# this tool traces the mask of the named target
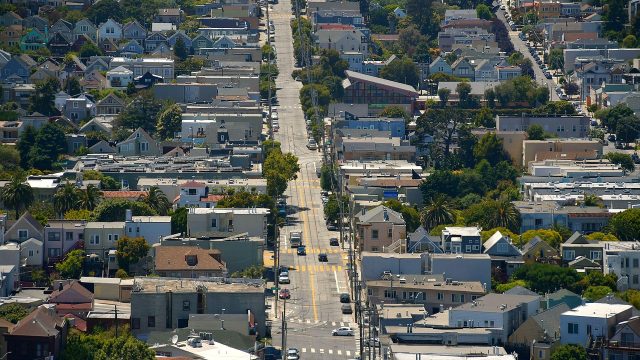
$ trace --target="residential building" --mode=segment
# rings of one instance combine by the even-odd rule
[[[480,232],[482,228],[476,227],[446,227],[442,230],[440,247],[444,252],[459,253],[482,253],[482,244]]]
[[[154,271],[159,275],[165,277],[179,278],[222,277],[226,275],[226,267],[221,257],[221,251],[213,249],[209,250],[191,246],[155,246],[152,251],[154,254]]]
[[[361,129],[366,129],[382,131],[389,131],[392,137],[403,137],[406,131],[405,118],[373,117],[359,117],[348,112],[344,112],[340,114],[340,116],[336,117],[333,124],[334,128]]]
[[[43,242],[33,238],[31,238],[21,243],[20,244],[20,256],[22,260],[21,263],[22,266],[27,266],[39,268],[42,268],[43,264]]]
[[[492,264],[492,270],[494,277],[506,280],[521,266],[524,264],[520,250],[515,246],[510,238],[497,231],[483,243],[483,253],[490,255]]]
[[[561,244],[561,251],[563,264],[566,264],[580,257],[583,257],[597,263],[600,270],[603,263],[603,254],[605,250],[608,251],[611,249],[634,250],[638,245],[637,241],[631,244],[617,244],[617,242],[609,241],[588,240],[584,235],[576,231],[568,240]],[[612,267],[613,271],[615,271],[615,267]]]
[[[122,24],[118,23],[118,22],[110,18],[105,22],[99,25],[97,31],[97,35],[98,41],[111,40],[116,41],[116,42],[123,38],[123,28]]]
[[[553,349],[559,344],[560,336],[560,315],[571,308],[565,304],[560,304],[537,314],[533,315],[526,320],[509,336],[508,340],[510,344],[517,344],[521,346],[530,348],[531,359],[540,360],[550,360]]]
[[[392,246],[396,242],[401,243],[405,242],[406,234],[406,224],[401,214],[384,206],[379,206],[368,211],[363,210],[356,218],[356,230],[358,245],[360,251],[384,252],[384,249]]]
[[[385,273],[397,274],[420,274],[424,273],[423,257],[422,254],[401,252],[373,252],[363,251],[361,254],[361,264],[360,271],[362,280],[366,282],[371,280],[390,279]],[[439,275],[427,276],[432,279]],[[445,279],[438,279],[443,281]]]
[[[11,241],[20,243],[32,238],[42,241],[43,237],[44,228],[27,210],[21,217],[8,228],[4,234],[4,241],[6,242]]]
[[[133,76],[136,77],[141,76],[148,72],[154,75],[160,76],[167,81],[174,78],[174,60],[163,58],[138,58],[134,59],[119,57],[114,57],[109,64],[109,68],[113,69],[121,66],[129,70],[133,71]]]
[[[496,42],[495,34],[489,32],[482,28],[477,27],[475,28],[446,28],[438,33],[438,45],[441,51],[448,52],[452,51],[455,47],[472,45],[475,42],[479,42],[488,46],[493,46]]]
[[[84,95],[80,95],[75,97],[69,98],[65,101],[65,104],[62,111],[62,114],[75,123],[79,123],[80,121],[87,120],[95,116],[95,105],[93,101],[88,98]]]
[[[53,285],[54,290],[49,297],[48,303],[55,304],[55,310],[59,317],[68,314],[72,314],[81,318],[85,318],[88,313],[94,309],[94,294],[86,288],[77,280],[63,280]]]
[[[537,236],[525,243],[521,250],[523,260],[527,264],[531,264],[536,262],[543,263],[558,263],[560,260],[560,256],[558,250],[553,247],[547,242]]]
[[[95,254],[100,259],[105,260],[108,258],[110,250],[114,250],[116,245],[117,240],[125,235],[124,229],[125,225],[125,221],[115,222],[95,222],[91,221],[86,223],[84,236],[85,240],[85,253],[88,255]]]
[[[263,208],[249,208],[245,209],[227,208],[190,208],[187,217],[187,231],[190,236],[198,236],[212,233],[231,232],[238,232],[242,233],[246,232],[248,236],[266,238],[267,230],[267,217],[269,213],[269,209]]]
[[[110,88],[121,89],[126,89],[130,83],[133,83],[133,72],[130,70],[122,66],[121,66],[108,70],[106,73],[107,86]]]
[[[117,153],[124,156],[156,156],[161,155],[162,151],[159,143],[155,140],[145,131],[141,128],[139,128],[134,132],[125,140],[117,144]]]
[[[145,239],[148,244],[152,245],[160,242],[160,239],[164,236],[171,234],[171,216],[133,216],[131,211],[127,209],[125,217],[125,224],[124,228],[125,236],[130,237],[141,237]]]
[[[133,289],[131,293],[131,329],[134,334],[147,334],[152,331],[181,328],[188,327],[189,314],[242,314],[248,317],[247,327],[257,334],[265,334],[265,327],[266,315],[264,285],[262,280],[253,280],[244,279],[240,282],[236,282],[231,279],[227,282],[216,281],[209,281],[205,279],[191,280],[186,279],[144,278],[135,278]]]
[[[342,130],[347,133],[347,137],[340,137],[336,144],[335,150],[337,154],[337,158],[342,161],[358,160],[361,161],[384,160],[404,160],[410,162],[415,161],[416,148],[407,140],[396,137],[386,136],[373,136],[365,134],[360,137],[351,136],[349,132],[355,132],[350,130]]]
[[[65,254],[73,250],[84,248],[84,232],[86,221],[82,220],[49,220],[44,228],[44,262],[50,265],[62,260]]]
[[[346,78],[342,84],[345,92],[343,102],[357,104],[365,103],[369,105],[370,112],[379,112],[389,105],[397,105],[408,111],[408,113],[413,114],[414,108],[414,102],[417,100],[418,94],[412,86],[347,70],[345,72]]]
[[[596,303],[588,303],[560,314],[560,330],[561,334],[560,338],[562,344],[575,344],[581,346],[588,346],[591,339],[598,338],[604,341],[611,339],[615,333],[616,325],[631,318],[632,311],[632,305],[619,305]]]
[[[465,303],[473,301],[483,296],[485,292],[483,285],[477,281],[468,282],[450,281],[444,281],[440,279],[429,279],[425,282],[425,276],[421,275],[400,275],[400,277],[394,279],[395,274],[386,279],[370,280],[366,282],[367,299],[371,303],[376,305],[381,304],[392,304],[396,303],[417,304],[423,304],[426,310],[430,314],[434,314],[451,307],[455,307]]]
[[[635,358],[640,350],[640,317],[634,316],[634,317],[616,324],[615,332],[608,342],[605,343],[602,353],[603,359],[622,359],[626,360]]]
[[[427,255],[425,268],[427,273],[432,274],[444,274],[445,279],[450,279],[453,281],[467,282],[472,281],[480,281],[486,287],[487,291],[491,291],[491,257],[487,254],[454,254],[434,253]]]
[[[85,18],[77,22],[76,23],[73,29],[73,34],[75,41],[79,38],[84,35],[96,44],[98,42],[97,35],[98,30],[94,24],[89,20]]]
[[[35,67],[37,64],[32,58],[25,54],[21,55],[16,55],[12,56],[10,60],[4,65],[0,71],[1,78],[3,83],[14,77],[22,80],[22,82],[26,82],[31,74],[31,69]]]
[[[65,346],[68,329],[68,322],[63,318],[57,316],[54,309],[43,305],[37,308],[24,318],[17,323],[9,333],[4,335],[8,351],[6,355],[8,360],[36,359],[43,359],[47,357],[59,358]]]
[[[498,115],[496,118],[496,128],[497,132],[514,131],[525,131],[531,126],[535,124],[541,126],[545,132],[552,133],[561,138],[587,138],[591,119],[587,116],[558,116],[554,115],[546,116],[533,115],[513,116],[502,116]]]
[[[36,51],[46,47],[49,37],[48,30],[46,27],[44,33],[35,28],[31,28],[21,37],[20,42],[20,50],[24,52],[29,51]]]
[[[601,141],[594,139],[551,139],[547,140],[526,140],[522,141],[522,165],[526,168],[533,174],[530,165],[536,162],[551,160],[557,160],[566,161],[575,160],[579,161],[600,159],[603,154],[603,146]],[[542,174],[534,174],[538,176],[546,176]]]
[[[621,292],[630,289],[640,290],[640,243],[636,241],[633,242],[621,242],[612,246],[610,243],[605,243],[603,250],[603,274],[616,274],[618,279],[617,285]]]
[[[123,110],[126,105],[125,101],[117,96],[113,92],[108,95],[96,103],[96,115],[117,115]]]
[[[320,49],[333,49],[342,52],[348,51],[361,53],[364,57],[368,57],[368,44],[366,36],[358,29],[354,29],[349,31],[341,30],[319,30],[314,33],[315,42]]]
[[[145,27],[141,25],[138,21],[134,19],[134,20],[124,24],[123,29],[123,36],[125,39],[134,40],[141,44],[147,37],[147,31]]]
[[[511,295],[490,293],[473,301],[456,307],[449,310],[449,326],[454,326],[466,328],[471,328],[478,327],[502,329],[500,339],[502,343],[505,343],[510,335],[523,323],[530,317],[538,312],[540,296],[516,295]]]
[[[553,226],[553,224],[560,224],[567,227],[572,231],[578,231],[588,233],[600,231],[608,224],[612,214],[608,209],[595,206],[584,207],[578,206],[568,206],[560,205],[554,201],[545,201],[537,203],[532,203],[529,201],[515,201],[514,204],[520,212],[521,221],[520,232],[538,229],[547,229]]]
[[[179,25],[182,21],[184,15],[182,10],[179,8],[163,8],[159,9],[155,17],[155,22],[162,23],[170,23],[175,25]]]
[[[574,293],[567,289],[560,289],[552,293],[545,293],[541,301],[541,307],[544,309],[550,309],[557,306],[562,304],[567,305],[570,310],[584,304],[585,300],[578,294]]]

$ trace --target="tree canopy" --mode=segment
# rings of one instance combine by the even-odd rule
[[[612,217],[609,224],[613,234],[622,241],[632,241],[640,239],[640,208],[633,208],[614,214]]]
[[[136,263],[141,259],[147,256],[150,246],[143,237],[129,237],[125,236],[116,241],[116,254],[119,266],[119,267],[123,269],[128,273],[131,265]]]
[[[575,284],[580,280],[580,275],[574,269],[561,267],[556,265],[535,263],[533,264],[526,264],[516,270],[511,277],[515,280],[522,280],[526,282],[528,288],[539,293],[550,293],[562,288],[572,289]]]
[[[380,77],[393,81],[402,83],[416,87],[419,81],[419,73],[417,67],[411,58],[403,57],[403,58],[394,60],[380,70]]]
[[[97,221],[124,221],[127,209],[131,209],[134,216],[148,216],[157,215],[157,213],[148,205],[139,201],[135,201],[120,199],[108,199],[101,202],[94,211],[93,218]]]
[[[59,272],[61,277],[67,279],[79,279],[82,273],[83,266],[84,262],[84,250],[74,250],[68,253],[67,253],[63,261],[55,265],[56,270]]]

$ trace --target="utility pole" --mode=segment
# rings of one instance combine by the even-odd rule
[[[269,9],[270,5],[269,0],[267,0],[266,4],[267,26],[267,43],[269,47],[268,58],[267,56],[268,64],[268,79],[267,77],[268,85],[268,100],[267,98],[268,106],[268,111],[270,130],[269,128],[270,139],[274,140],[273,124],[272,113],[272,103],[271,80],[271,70],[272,64],[271,55],[272,51],[271,40],[271,29],[270,31],[271,26],[270,22]]]
[[[283,351],[287,351],[286,344],[287,338],[287,334],[286,311],[286,300],[285,298],[283,302],[282,323],[282,337],[281,341],[282,345],[282,349]]]
[[[278,311],[279,287],[280,257],[280,253],[279,246],[280,248],[279,233],[278,220],[276,215],[274,223],[274,281],[276,294],[275,295],[275,304],[274,315],[277,319]]]
[[[114,304],[115,314],[115,331],[116,339],[118,336],[118,314],[117,305]]]

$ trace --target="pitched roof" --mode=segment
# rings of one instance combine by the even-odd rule
[[[538,294],[524,287],[518,285],[504,292],[504,294],[517,295],[522,295],[537,296]]]
[[[537,236],[534,237],[534,238],[529,241],[525,244],[524,244],[522,248],[522,252],[523,254],[529,251],[539,243],[544,240]]]
[[[588,244],[589,242],[584,235],[577,231],[571,235],[571,237],[563,244]]]
[[[347,78],[343,81],[343,85],[349,85],[353,80],[358,81],[369,83],[373,83],[381,86],[393,88],[402,92],[409,93],[410,95],[417,96],[417,92],[414,87],[406,84],[393,81],[356,72],[355,72],[346,69],[345,74]]]
[[[219,261],[220,257],[220,251],[215,249],[202,249],[197,247],[185,246],[160,246],[155,248],[155,267],[156,271],[187,270],[224,270],[226,267],[223,262]]]
[[[142,195],[145,195],[149,192],[145,191],[134,191],[126,190],[118,191],[120,190],[116,190],[112,191],[103,191],[103,196],[105,199],[124,198],[136,198]]]
[[[572,309],[565,303],[561,303],[547,310],[537,314],[531,317],[550,338],[558,338],[560,333],[560,315],[565,312]]]
[[[401,214],[385,206],[381,205],[377,207],[368,211],[364,214],[360,214],[358,217],[361,223],[376,222],[385,222],[390,221],[394,223],[401,224],[406,224]]]
[[[569,290],[563,288],[556,291],[547,295],[546,298],[548,299],[559,300],[566,296],[569,296],[580,297],[579,295],[574,293]]]
[[[496,231],[490,238],[485,241],[483,245],[485,249],[488,249],[492,247],[500,240],[504,237],[501,233],[500,231]]]
[[[64,285],[63,286],[61,282],[59,286],[55,291],[53,291],[49,298],[49,303],[64,304],[81,304],[94,302],[93,301],[95,295],[88,290],[77,281],[73,281]]]
[[[11,231],[13,227],[17,226],[20,222],[25,221],[40,232],[44,232],[44,227],[31,215],[29,211],[26,211],[7,231],[7,232]]]
[[[54,315],[44,306],[40,306],[33,311],[15,325],[13,329],[10,333],[11,336],[47,337],[56,336],[59,332],[58,328],[62,327],[65,320],[62,319]]]
[[[206,184],[202,182],[199,182],[192,180],[181,184],[181,187],[197,188],[201,188],[206,187]]]

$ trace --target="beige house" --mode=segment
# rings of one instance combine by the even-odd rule
[[[531,264],[536,262],[547,263],[559,263],[560,259],[559,252],[554,248],[547,242],[543,240],[536,236],[524,245],[521,250],[522,256],[523,261],[527,264]]]
[[[126,105],[125,101],[117,96],[115,94],[111,93],[96,103],[96,115],[117,115],[123,110]]]
[[[42,241],[44,237],[44,227],[27,211],[5,232],[4,237],[5,242],[24,242],[31,238]]]
[[[356,227],[358,238],[358,243],[361,251],[381,252],[387,247],[397,242],[403,242],[406,238],[406,224],[401,214],[382,205],[368,211],[363,210],[361,214],[357,216],[356,223]]]
[[[562,303],[554,307],[538,314],[531,316],[510,335],[508,339],[510,344],[515,344],[523,346],[531,346],[531,360],[550,360],[552,349],[559,344],[560,336],[560,315],[570,309],[568,305]]]
[[[124,156],[157,156],[162,155],[162,150],[159,143],[149,135],[146,131],[139,127],[135,132],[130,135],[127,139],[121,142],[116,145],[118,154]]]
[[[189,212],[187,216],[187,231],[190,236],[196,236],[214,233],[247,233],[248,236],[253,237],[266,238],[267,230],[267,217],[269,213],[269,209],[263,208],[189,208]]]
[[[221,257],[221,251],[214,249],[203,249],[191,246],[156,246],[153,248],[154,254],[155,272],[162,277],[187,278],[210,277],[221,277],[225,275],[226,271],[226,267]]]
[[[84,237],[85,245],[85,251],[87,255],[95,254],[101,259],[107,259],[109,250],[115,249],[117,240],[124,236],[125,222],[89,222],[86,224]]]
[[[533,161],[540,161],[550,159],[573,160],[585,160],[596,159],[603,154],[603,146],[601,142],[597,140],[583,139],[551,139],[547,140],[524,140],[522,143],[522,165],[526,167]]]

